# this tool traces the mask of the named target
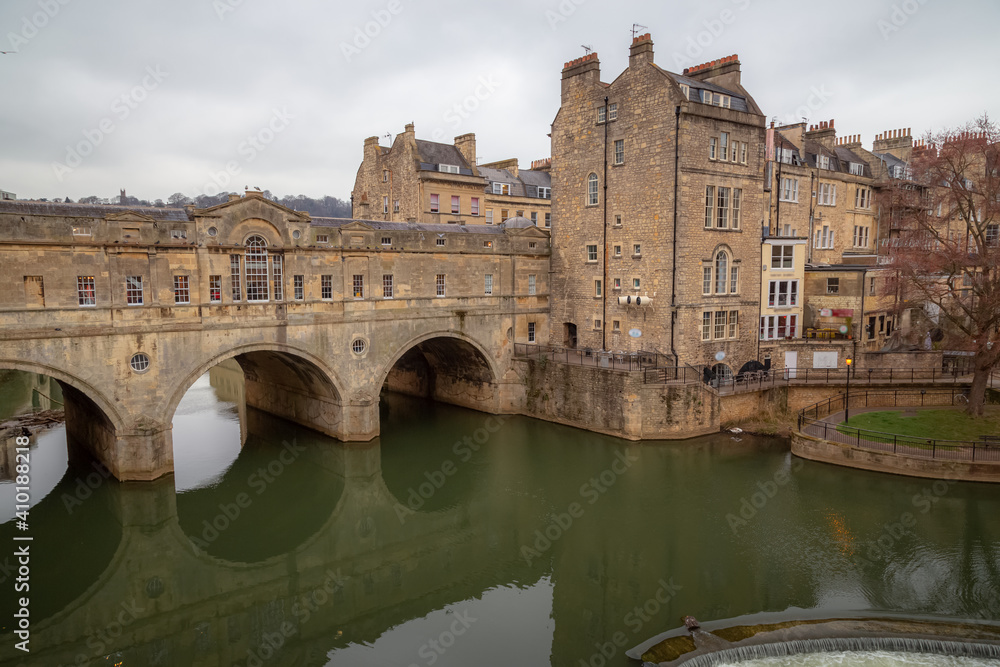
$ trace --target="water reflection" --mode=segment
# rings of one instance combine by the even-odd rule
[[[85,462],[49,457],[36,472],[59,480],[32,510],[32,662],[52,666],[111,655],[129,665],[429,665],[579,665],[621,632],[630,646],[677,624],[682,613],[706,621],[764,611],[834,615],[888,612],[998,620],[1000,541],[996,521],[1000,500],[989,485],[945,484],[845,469],[793,459],[782,441],[720,435],[688,442],[635,444],[521,417],[500,421],[483,414],[403,397],[386,397],[383,436],[368,444],[343,444],[242,406],[233,368],[196,382],[174,422],[177,476],[145,485],[101,481],[84,497],[79,483],[93,472]],[[0,663],[18,664],[10,635],[0,636]],[[10,520],[0,526],[0,542],[9,544],[15,528]],[[39,441],[37,452],[65,449],[65,444]],[[2,619],[11,619],[13,598],[3,595]],[[620,649],[607,664],[628,664]]]

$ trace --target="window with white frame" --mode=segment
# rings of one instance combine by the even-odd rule
[[[624,163],[624,140],[614,140],[614,165],[620,165]]]
[[[586,245],[587,261],[590,262],[596,262],[598,258],[598,252],[596,244]]]
[[[537,215],[538,215],[536,211],[532,211],[530,214],[530,217],[532,224],[537,226]]]
[[[383,170],[383,182],[388,182],[389,180],[389,171],[387,170]]]
[[[255,235],[248,238],[245,244],[244,263],[247,297],[248,302],[265,302],[269,300],[268,277],[268,254],[266,242],[261,236]]]
[[[389,211],[389,197],[387,196],[383,196],[383,213],[388,213]]]
[[[613,278],[613,289],[617,291],[621,290],[621,278],[615,277],[617,278]]]
[[[127,276],[125,281],[126,283],[126,305],[143,305],[143,276]]]
[[[864,165],[861,163],[849,162],[849,170],[852,175],[856,175],[861,176],[864,174]]]
[[[641,244],[636,242],[633,246],[633,257],[637,257],[641,256]]]
[[[272,290],[273,298],[277,301],[283,301],[283,257],[280,255],[270,255],[272,279]]]
[[[621,257],[622,253],[622,246],[619,244],[617,244],[613,246],[613,256],[616,257]]]
[[[551,187],[545,186],[539,186],[537,189],[537,197],[545,199],[551,199]]]
[[[831,277],[827,279],[827,294],[838,294],[840,285],[839,281],[839,277]]]
[[[587,201],[588,205],[596,205],[599,203],[598,186],[598,178],[595,173],[591,173],[588,177],[588,197]]]
[[[728,327],[728,338],[733,339],[738,338],[738,329],[739,311],[735,310],[729,310]]]
[[[798,337],[797,324],[797,315],[772,315],[770,316],[762,316],[760,320],[760,340],[773,340]]]
[[[603,106],[598,109],[597,114],[597,123],[606,123],[606,115],[607,111],[606,107]]]
[[[616,121],[618,116],[618,107],[617,103],[611,103],[608,108],[608,121],[611,122]]]
[[[728,254],[724,251],[719,251],[716,256],[715,261],[715,294],[726,294],[729,261]]]
[[[709,159],[713,160],[717,159],[718,153],[718,138],[713,136],[709,140]]]
[[[726,338],[727,311],[715,311],[715,315],[714,338],[718,340]]]
[[[832,206],[836,206],[836,184],[823,183],[818,186],[817,201],[817,205]]]
[[[703,295],[710,295],[712,292],[712,266],[703,266]]]
[[[389,247],[392,245],[392,241],[391,237],[381,237],[381,245],[384,247]]]
[[[679,84],[679,86],[685,99],[690,99],[690,86],[686,84]]]
[[[799,280],[771,280],[768,286],[768,306],[775,308],[794,307],[799,305],[798,293]]]
[[[485,218],[486,224],[494,224],[493,211],[493,209],[486,209],[486,210]]]
[[[632,279],[632,286],[634,290],[639,290],[641,287],[641,279],[637,277],[636,277]]]
[[[594,284],[594,297],[601,297],[603,294],[602,288],[603,288],[602,280],[598,279],[595,279]]]
[[[792,178],[781,178],[780,196],[780,200],[787,202],[798,202],[798,187],[799,183],[798,179]]]
[[[316,236],[316,243],[324,244],[329,243],[329,236],[326,234],[320,234]]]
[[[739,290],[739,267],[734,264],[730,269],[730,294],[737,294]]]
[[[333,290],[332,275],[321,275],[321,299],[328,301],[333,299]]]
[[[856,191],[856,196],[855,207],[861,209],[871,209],[871,200],[872,192],[870,188],[864,187],[859,187]]]
[[[745,142],[741,142],[740,159],[741,164],[747,164],[748,150],[748,144]]]
[[[493,274],[485,274],[484,279],[484,295],[493,295]]]
[[[233,301],[238,302],[242,300],[241,279],[242,272],[240,262],[240,255],[230,255],[231,281],[231,288]]]
[[[383,299],[394,299],[394,285],[393,274],[383,274]]]
[[[720,146],[719,159],[723,161],[728,161],[729,141],[729,134],[726,132],[720,132]]]
[[[453,195],[451,198],[451,212],[454,214],[458,214],[460,211],[460,197]]]
[[[548,213],[545,213],[545,227],[547,228],[551,227],[551,213],[546,212]]]
[[[442,297],[446,296],[446,274],[436,274],[435,284],[436,286],[436,297]]]
[[[738,147],[740,142],[734,140],[731,144],[732,148],[731,149],[731,157],[730,161],[734,163],[738,163]]]
[[[459,166],[455,165],[443,164],[438,164],[438,170],[439,172],[455,174],[459,174],[460,170]]]
[[[84,307],[96,305],[96,296],[95,277],[91,276],[78,276],[77,288],[78,294],[78,305]]]
[[[210,275],[209,278],[210,303],[220,303],[222,300],[221,294],[222,294],[222,275]]]
[[[833,249],[835,240],[835,231],[831,229],[829,225],[824,225],[820,228],[815,230],[814,235],[814,248],[821,249]]]
[[[304,275],[293,275],[293,296],[294,300],[300,301],[304,300]]]
[[[536,274],[528,274],[528,295],[536,295]]]
[[[434,213],[439,212],[439,194],[430,194],[430,212]]]
[[[792,269],[794,265],[794,246],[790,245],[772,245],[771,256],[771,269]]]
[[[817,166],[819,169],[830,170],[830,160],[829,156],[823,155],[817,155]]]
[[[471,198],[470,209],[471,215],[475,216],[479,216],[480,212],[480,198],[476,197]]]
[[[738,188],[733,188],[732,193],[732,203],[731,228],[735,230],[740,228],[741,218],[742,189]]]
[[[715,187],[710,185],[706,186],[705,209],[705,228],[712,228],[714,224],[715,196]]]
[[[358,299],[364,299],[364,278],[363,274],[353,274],[352,279],[352,290],[353,298]]]
[[[861,225],[854,225],[854,247],[859,248],[867,248],[869,244],[869,227]]]
[[[708,311],[703,312],[702,327],[702,340],[711,340],[712,326],[712,312]]]

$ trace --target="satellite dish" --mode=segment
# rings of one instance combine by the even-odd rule
[[[715,358],[716,362],[721,362],[725,359],[726,355],[725,351],[720,351],[716,353]]]
[[[629,333],[630,337],[634,338],[638,338],[642,336],[641,330],[637,329],[638,328],[634,328],[629,331]]]

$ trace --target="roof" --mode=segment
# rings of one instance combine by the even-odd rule
[[[434,165],[445,164],[458,166],[462,168],[468,169],[471,175],[470,166],[459,150],[454,145],[441,143],[418,139],[416,140],[417,150],[420,162],[425,164]]]
[[[8,213],[26,215],[104,218],[113,215],[121,215],[131,212],[146,216],[161,221],[189,222],[190,218],[184,209],[170,208],[110,205],[100,205],[46,202],[30,200],[0,200],[0,213]]]
[[[533,185],[539,187],[551,187],[551,175],[549,171],[533,170],[521,170],[519,173],[520,179],[527,185]]]
[[[356,222],[370,227],[376,230],[389,231],[422,231],[434,233],[446,232],[451,233],[502,234],[504,229],[495,225],[478,224],[474,225],[444,224],[434,224],[399,222],[392,222],[347,218],[313,218],[312,219],[312,226],[335,228],[345,227]]]
[[[709,82],[666,71],[667,70],[660,70],[674,79],[679,84],[687,85],[691,90],[705,90],[730,96],[731,100],[730,108],[737,111],[748,112],[750,111],[745,94],[731,90]],[[699,94],[696,99],[688,99],[701,103],[701,97]]]
[[[514,229],[519,228],[535,227],[536,225],[530,220],[522,216],[514,216],[501,223],[501,227]]]
[[[538,197],[537,188],[542,187],[551,188],[551,176],[548,172],[527,170],[519,171],[519,176],[515,176],[509,170],[486,167],[478,167],[479,174],[487,180],[486,193],[492,192],[492,183],[497,182],[510,184],[510,195],[522,197]]]

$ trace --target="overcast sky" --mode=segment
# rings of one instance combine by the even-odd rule
[[[670,71],[736,53],[742,62],[743,83],[769,117],[835,121],[840,134],[861,134],[866,147],[882,130],[912,127],[914,135],[961,124],[985,112],[1000,117],[1000,87],[996,83],[1000,3],[995,0],[708,0],[700,2],[605,0],[508,0],[504,2],[385,0],[330,1],[314,0],[1,0],[0,50],[16,52],[0,56],[0,187],[22,198],[112,196],[125,187],[130,195],[152,200],[180,191],[190,196],[257,186],[277,194],[349,197],[367,136],[394,135],[414,121],[418,138],[451,140],[460,133],[475,132],[482,161],[518,157],[522,164],[550,155],[549,127],[558,107],[562,63],[585,54],[584,44],[600,53],[603,80],[612,81],[626,66],[633,22],[653,35],[656,62]]]

